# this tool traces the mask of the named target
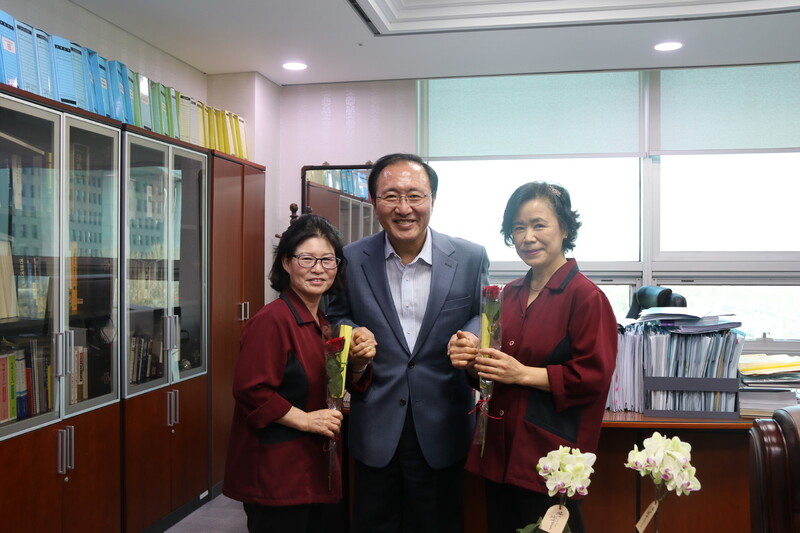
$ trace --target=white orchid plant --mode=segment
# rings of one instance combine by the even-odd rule
[[[570,531],[565,521],[568,516],[565,505],[567,498],[577,495],[587,496],[591,475],[594,471],[593,466],[596,460],[596,455],[592,453],[582,453],[579,449],[561,446],[557,450],[553,450],[540,459],[536,467],[537,472],[546,479],[546,486],[550,497],[559,496],[559,504],[550,509],[546,515],[533,524],[529,525],[522,529],[517,529],[518,533],[534,533],[542,531],[556,531],[551,527],[546,527],[544,522],[550,522],[551,512],[565,515],[563,520],[551,520],[563,531]]]
[[[638,471],[642,477],[649,476],[655,485],[656,498],[637,525],[638,531],[644,531],[651,518],[654,518],[655,532],[658,533],[658,507],[665,496],[670,492],[674,492],[679,496],[700,490],[701,485],[696,476],[696,469],[691,464],[691,444],[682,441],[677,437],[668,438],[655,431],[652,436],[644,440],[642,450],[638,449],[637,444],[629,453],[626,467]]]

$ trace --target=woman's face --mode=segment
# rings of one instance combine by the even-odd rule
[[[562,250],[563,241],[567,236],[566,231],[562,230],[555,212],[550,202],[546,199],[534,198],[522,204],[512,226],[512,237],[517,254],[527,265],[536,271],[553,273],[555,264],[559,266],[564,262],[564,254]]]
[[[283,259],[282,264],[284,268],[289,275],[291,288],[305,301],[317,302],[325,292],[329,290],[333,283],[338,269],[329,270],[324,268],[321,261],[316,261],[312,267],[304,267],[300,265],[297,258],[291,256]],[[293,256],[310,256],[314,258],[335,257],[334,249],[327,239],[319,237],[311,237],[302,242],[294,251]]]

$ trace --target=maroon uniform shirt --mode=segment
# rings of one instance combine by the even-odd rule
[[[616,361],[617,347],[617,324],[614,314],[604,293],[580,272],[574,259],[570,259],[551,278],[540,295],[527,307],[531,274],[510,283],[504,288],[501,319],[503,352],[514,357],[527,366],[547,368],[551,391],[544,391],[523,386],[495,383],[494,395],[490,402],[490,414],[501,419],[488,419],[484,456],[480,458],[480,445],[472,446],[466,468],[494,482],[509,484],[540,492],[547,492],[545,481],[535,470],[540,458],[561,445],[579,448],[583,452],[596,452],[607,396]]]
[[[313,503],[333,503],[341,500],[341,440],[338,446],[337,468],[329,491],[328,486],[328,438],[315,434],[299,431],[274,422],[287,413],[293,405],[307,412],[326,408],[327,380],[325,368],[323,330],[329,323],[322,313],[318,314],[319,326],[305,305],[291,289],[285,289],[277,299],[261,309],[245,326],[241,334],[240,353],[235,372],[233,390],[236,401],[229,444],[223,492],[226,496],[243,502],[271,506],[283,506]]]

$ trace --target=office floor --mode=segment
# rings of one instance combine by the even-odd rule
[[[164,532],[167,533],[247,533],[246,519],[241,502],[229,499],[223,495],[219,495]]]

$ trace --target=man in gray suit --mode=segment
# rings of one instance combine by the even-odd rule
[[[332,323],[344,322],[354,326],[355,346],[359,353],[372,354],[357,358],[349,369],[352,381],[348,440],[350,453],[356,459],[353,533],[425,533],[462,532],[463,515],[463,463],[470,445],[474,422],[474,397],[466,373],[451,366],[447,352],[448,342],[457,335],[478,344],[481,287],[488,281],[488,256],[482,246],[433,231],[428,226],[438,186],[437,174],[415,154],[390,154],[376,161],[368,181],[370,195],[383,231],[345,247],[348,264],[346,293],[332,301],[327,312]]]

